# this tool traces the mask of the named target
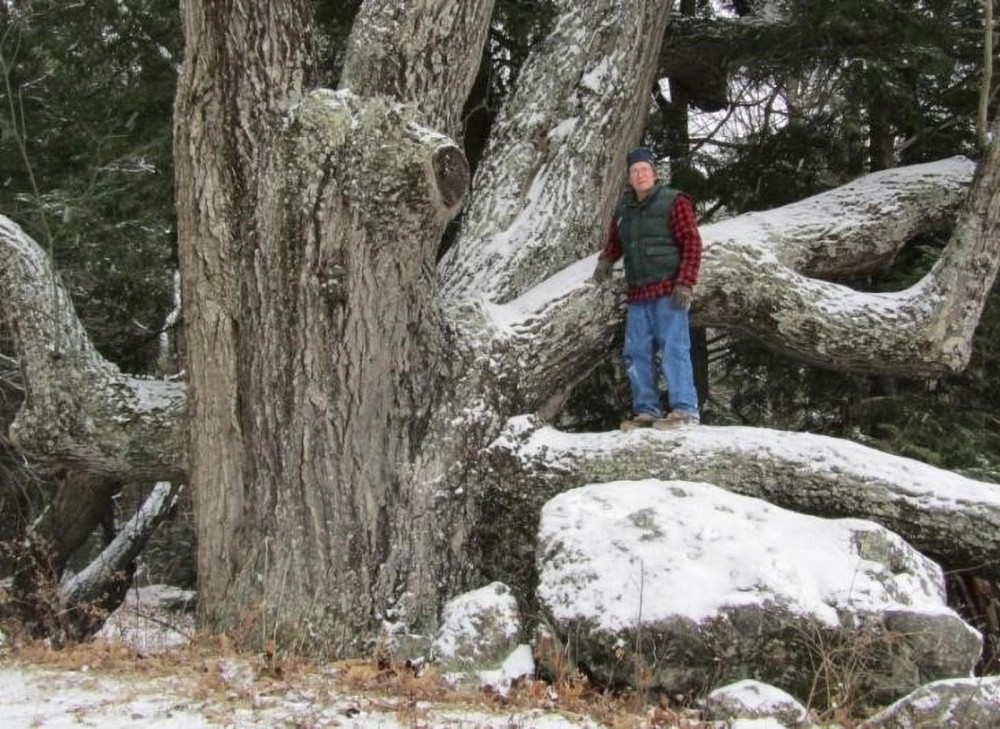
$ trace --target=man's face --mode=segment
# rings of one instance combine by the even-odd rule
[[[655,185],[656,177],[652,166],[646,162],[637,162],[630,166],[628,173],[629,177],[629,183],[635,192],[640,197],[650,192]]]

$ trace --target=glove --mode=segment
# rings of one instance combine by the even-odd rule
[[[675,308],[681,309],[689,307],[693,296],[692,287],[685,285],[676,285],[672,294],[672,303]]]
[[[600,257],[593,273],[592,279],[595,283],[602,284],[610,278],[613,264],[611,261]]]

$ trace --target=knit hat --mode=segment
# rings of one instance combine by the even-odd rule
[[[628,152],[626,159],[627,168],[631,168],[632,165],[638,162],[646,162],[655,169],[655,160],[654,155],[651,149],[647,147],[637,147]]]

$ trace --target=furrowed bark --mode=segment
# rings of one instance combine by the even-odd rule
[[[465,0],[461,2],[443,2],[439,0],[410,0],[402,4],[395,0],[368,0],[359,12],[347,51],[341,86],[360,96],[382,96],[417,105],[421,121],[429,127],[454,136],[460,132],[460,114],[476,75],[495,0]]]
[[[191,0],[181,3],[186,42],[184,66],[179,80],[174,119],[174,149],[180,270],[182,275],[189,397],[189,471],[197,521],[200,604],[206,615],[232,604],[228,591],[233,575],[245,559],[239,552],[247,495],[245,449],[244,416],[249,403],[240,398],[239,369],[242,352],[240,260],[257,248],[271,243],[262,236],[258,213],[259,165],[289,104],[298,99],[310,67],[309,20],[312,6],[304,0],[281,3],[261,3],[248,0],[227,0],[218,4]]]

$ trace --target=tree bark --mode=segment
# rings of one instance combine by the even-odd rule
[[[181,3],[186,42],[185,57],[175,103],[174,150],[179,252],[187,354],[187,382],[189,390],[188,471],[196,508],[200,602],[208,615],[225,606],[233,576],[246,560],[241,541],[258,539],[243,524],[248,507],[246,448],[244,429],[245,401],[240,398],[240,356],[254,345],[241,339],[241,268],[254,250],[271,243],[264,238],[258,206],[261,181],[259,166],[288,104],[298,98],[309,67],[308,19],[311,6],[304,0],[282,3],[260,3],[244,0],[209,3],[192,0]]]
[[[495,0],[467,0],[463,2],[442,2],[435,0],[416,0],[401,8],[399,2],[366,1],[357,16],[347,52],[341,86],[360,96],[382,96],[417,105],[423,124],[455,137],[460,131],[460,115],[479,68],[479,62],[469,63],[470,59],[480,59]]]
[[[461,204],[468,182],[468,167],[453,141],[426,127],[415,108],[377,95],[391,91],[374,68],[382,58],[362,55],[356,42],[344,73],[353,90],[304,92],[309,3],[288,3],[278,13],[259,3],[189,4],[185,16],[188,43],[176,114],[179,228],[191,390],[190,478],[196,493],[201,617],[218,630],[250,625],[254,643],[271,639],[336,655],[361,652],[407,595],[428,615],[437,609],[437,530],[418,528],[421,518],[434,518],[433,494],[410,477],[443,382],[449,380],[449,345],[434,306],[433,263],[442,229]],[[397,56],[408,93],[474,78],[480,51],[468,56],[469,33],[485,33],[485,27],[443,39],[424,24],[427,3],[415,3],[393,16],[395,39],[413,42]],[[465,92],[452,88],[433,104],[435,115],[451,119]],[[390,4],[368,3],[363,14],[385,19]],[[461,22],[489,22],[480,6]],[[437,3],[442,18],[458,10],[460,3]]]
[[[61,466],[121,481],[179,477],[184,471],[181,418],[185,404],[185,392],[180,383],[129,377],[96,352],[77,316],[66,290],[61,286],[44,251],[13,222],[0,215],[0,313],[10,326],[24,385],[24,402],[9,430],[13,443],[40,466]]]

